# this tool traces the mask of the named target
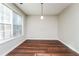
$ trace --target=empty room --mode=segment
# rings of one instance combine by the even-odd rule
[[[79,3],[0,3],[0,56],[79,56]]]

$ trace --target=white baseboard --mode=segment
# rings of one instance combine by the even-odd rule
[[[16,45],[14,46],[2,55],[3,56],[5,56],[14,49],[25,41],[27,39],[25,39],[23,40]]]
[[[64,42],[60,40],[59,41],[61,42],[69,48],[73,50],[74,51],[79,54],[79,51],[78,51],[71,47],[67,44]]]
[[[58,38],[25,38],[28,40],[58,40]]]

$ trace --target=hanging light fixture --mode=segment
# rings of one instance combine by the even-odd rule
[[[44,19],[43,12],[43,3],[41,3],[41,17],[40,18],[41,20]]]

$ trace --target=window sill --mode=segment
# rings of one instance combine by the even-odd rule
[[[3,40],[0,40],[0,44],[2,44],[14,39],[21,37],[22,35],[12,38]]]

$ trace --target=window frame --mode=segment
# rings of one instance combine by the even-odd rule
[[[6,41],[11,40],[15,38],[19,37],[23,35],[23,16],[15,11],[11,8],[3,3],[0,3],[3,5],[8,8],[13,12],[11,13],[14,13],[21,17],[21,22],[22,20],[21,25],[21,34],[20,35],[11,37],[5,40],[3,35],[3,38],[4,39],[0,40],[1,41]],[[6,34],[3,33],[4,36]],[[13,32],[13,27],[12,30]],[[12,17],[12,19],[13,19],[13,18]],[[13,21],[12,22],[13,24]],[[3,30],[4,30],[4,29],[3,28]],[[11,33],[10,32],[10,34],[11,34]]]
[[[19,15],[20,16],[21,16],[22,25],[21,23],[22,27],[22,34],[20,35],[24,35],[24,27],[23,22],[24,16],[20,13],[17,11],[13,9],[14,8],[4,3],[1,3],[10,9],[15,13]],[[15,7],[14,3],[13,4]]]

